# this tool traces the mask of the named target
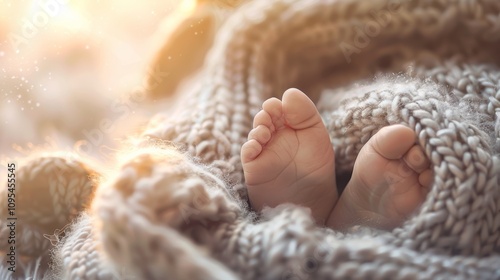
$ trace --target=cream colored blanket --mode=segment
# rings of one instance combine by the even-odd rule
[[[186,99],[180,115],[157,117],[134,146],[124,151],[110,170],[97,170],[78,157],[64,156],[42,157],[20,162],[18,173],[17,274],[21,280],[26,275],[73,279],[500,279],[500,86],[500,2],[495,0],[444,1],[254,0],[236,9],[217,32],[196,90],[181,93]],[[256,113],[265,99],[282,94],[289,87],[299,87],[317,102],[330,134],[336,155],[337,176],[348,176],[358,152],[371,136],[384,126],[401,123],[414,129],[435,173],[434,182],[423,206],[402,226],[389,233],[355,227],[351,233],[344,234],[315,226],[307,209],[287,203],[256,216],[248,207],[239,154]],[[0,250],[8,252],[7,207],[3,198],[0,202]],[[6,254],[1,254],[0,275],[10,277]],[[219,23],[214,20],[211,30],[216,30]],[[154,90],[156,95],[162,95],[161,87]]]

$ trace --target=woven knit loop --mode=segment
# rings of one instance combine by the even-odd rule
[[[500,2],[495,0],[467,1],[405,1],[383,0],[363,1],[253,0],[235,10],[218,31],[196,90],[183,93],[186,101],[180,113],[155,119],[144,134],[145,140],[137,150],[127,151],[127,158],[119,160],[120,166],[100,188],[92,213],[84,213],[58,248],[58,265],[66,279],[125,279],[123,275],[146,279],[384,279],[500,279],[500,158],[500,75],[498,50]],[[289,87],[299,87],[317,102],[335,149],[337,175],[350,173],[360,149],[382,127],[399,122],[415,130],[415,140],[431,161],[435,179],[423,205],[400,227],[390,232],[359,228],[347,234],[315,227],[308,210],[296,205],[282,205],[259,214],[247,210],[245,185],[240,160],[240,149],[264,100],[273,96],[279,97]],[[176,84],[195,67],[188,66],[171,84]],[[151,143],[173,142],[176,148]],[[157,90],[158,94],[168,95],[172,92]]]
[[[226,279],[233,279],[233,275],[222,265],[199,251],[201,247],[211,247],[214,243],[213,232],[222,224],[235,222],[240,212],[238,205],[229,200],[222,181],[194,164],[175,149],[167,148],[142,149],[125,161],[120,170],[107,186],[103,186],[102,192],[95,203],[95,212],[99,218],[100,231],[99,235],[106,253],[119,264],[131,269],[141,279],[164,279],[163,269],[172,272],[171,276],[176,279],[221,279],[221,274]],[[185,268],[178,271],[180,265]],[[176,274],[176,270],[181,274]]]
[[[83,210],[89,207],[97,185],[96,180],[96,173],[89,167],[79,161],[76,157],[68,156],[63,157],[53,156],[45,156],[20,164],[16,174],[16,187],[15,191],[16,201],[14,209],[10,212],[5,204],[6,200],[1,200],[0,205],[1,226],[0,235],[3,241],[7,239],[8,229],[4,224],[11,215],[17,218],[16,223],[16,237],[19,241],[16,248],[19,254],[31,256],[43,255],[51,247],[58,242],[58,237],[64,235],[64,228]],[[0,246],[4,246],[9,244],[2,243]]]

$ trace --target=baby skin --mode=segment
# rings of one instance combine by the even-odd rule
[[[242,146],[241,157],[250,203],[255,210],[260,211],[266,206],[273,207],[283,203],[293,203],[310,208],[313,217],[318,224],[339,230],[346,230],[353,225],[361,225],[390,230],[402,224],[424,200],[433,177],[429,161],[419,146],[415,144],[416,137],[414,131],[402,125],[395,125],[382,128],[363,146],[356,160],[351,178],[340,198],[338,197],[335,174],[335,157],[328,133],[314,104],[305,94],[296,89],[289,89],[283,95],[282,100],[272,98],[265,101],[260,112],[254,118],[253,127],[248,136],[248,141]]]

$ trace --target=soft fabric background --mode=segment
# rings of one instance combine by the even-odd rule
[[[498,146],[500,97],[498,44],[500,4],[497,0],[459,1],[402,1],[399,9],[392,9],[388,0],[363,1],[255,0],[237,10],[223,25],[215,40],[197,91],[184,92],[190,97],[179,115],[169,112],[152,121],[141,141],[124,149],[112,170],[93,169],[81,155],[40,157],[30,153],[34,158],[21,164],[18,172],[20,205],[18,229],[19,254],[31,257],[23,275],[38,275],[33,269],[48,269],[47,253],[54,251],[56,266],[49,268],[62,279],[291,279],[500,279],[500,195]],[[259,220],[248,210],[239,153],[251,125],[252,118],[266,98],[277,96],[290,86],[302,88],[316,100],[320,94],[343,95],[339,104],[329,108],[324,95],[321,105],[335,150],[338,172],[349,171],[362,145],[383,126],[402,122],[415,130],[420,144],[431,159],[436,176],[432,189],[422,207],[401,227],[390,232],[360,231],[344,234],[316,227],[306,209],[295,205],[285,205],[265,211]],[[209,40],[189,40],[204,33],[189,32],[216,26],[219,17],[193,13],[193,26],[203,18],[207,20],[192,30],[187,23],[179,36],[200,46],[180,60],[188,63],[173,65],[177,49],[186,52],[192,44],[170,44],[154,66],[162,66],[158,74],[187,73],[201,63],[192,57],[202,57]],[[0,241],[9,235],[5,210],[0,212]],[[340,43],[353,43],[358,49],[356,55],[346,56]],[[166,83],[150,93],[169,96],[173,87]],[[374,14],[386,16],[385,24],[373,22]],[[371,39],[359,40],[360,24]],[[131,117],[123,121],[126,127],[135,131]],[[374,33],[373,25],[385,26]],[[107,120],[90,112],[87,116]],[[149,73],[149,82],[159,76]],[[60,229],[67,235],[60,241]],[[373,79],[374,72],[383,76]],[[76,110],[84,106],[77,103]]]
[[[2,168],[8,158],[41,150],[62,149],[79,151],[83,154],[106,161],[119,144],[116,139],[135,133],[156,110],[144,109],[150,107],[166,107],[172,100],[148,102],[144,99],[137,103],[129,97],[135,89],[143,87],[143,77],[145,73],[159,70],[146,67],[151,58],[146,54],[153,53],[158,43],[162,28],[168,28],[168,16],[181,1],[93,1],[69,0],[67,4],[60,4],[54,0],[32,1],[20,1],[6,0],[0,2],[0,153]],[[25,27],[37,20],[41,23],[39,28],[27,31]],[[194,1],[183,1],[182,8],[187,12],[192,8]],[[53,16],[44,11],[43,5],[50,5]],[[44,14],[48,20],[44,25]]]

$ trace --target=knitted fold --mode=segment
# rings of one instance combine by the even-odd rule
[[[278,0],[274,1],[254,0],[236,9],[217,32],[197,90],[180,93],[188,96],[180,114],[152,120],[138,147],[130,151],[110,175],[100,181],[91,208],[81,201],[92,196],[81,185],[66,183],[66,190],[74,192],[72,196],[55,195],[42,200],[69,201],[45,213],[48,226],[29,215],[24,219],[36,236],[67,224],[72,218],[75,222],[53,250],[52,270],[41,264],[46,274],[71,279],[500,279],[500,143],[500,28],[500,2],[493,0],[471,1],[430,1]],[[240,149],[250,131],[253,118],[266,98],[278,97],[289,87],[299,87],[317,103],[335,149],[337,176],[348,175],[362,146],[382,127],[398,123],[406,125],[416,132],[418,142],[431,162],[435,175],[433,185],[421,208],[400,227],[388,232],[359,227],[346,234],[315,226],[308,209],[289,204],[266,210],[259,216],[249,209],[240,159]],[[31,258],[48,254],[49,244],[39,245],[37,239],[26,239],[22,253]],[[28,176],[49,176],[31,163],[20,166],[19,176],[28,183]],[[77,178],[82,167],[62,161],[63,165]],[[34,204],[21,209],[26,214],[38,207]],[[42,184],[41,189],[50,190],[50,184]],[[0,212],[2,230],[5,213]],[[72,209],[81,211],[79,220]],[[19,189],[22,195],[31,188]]]

